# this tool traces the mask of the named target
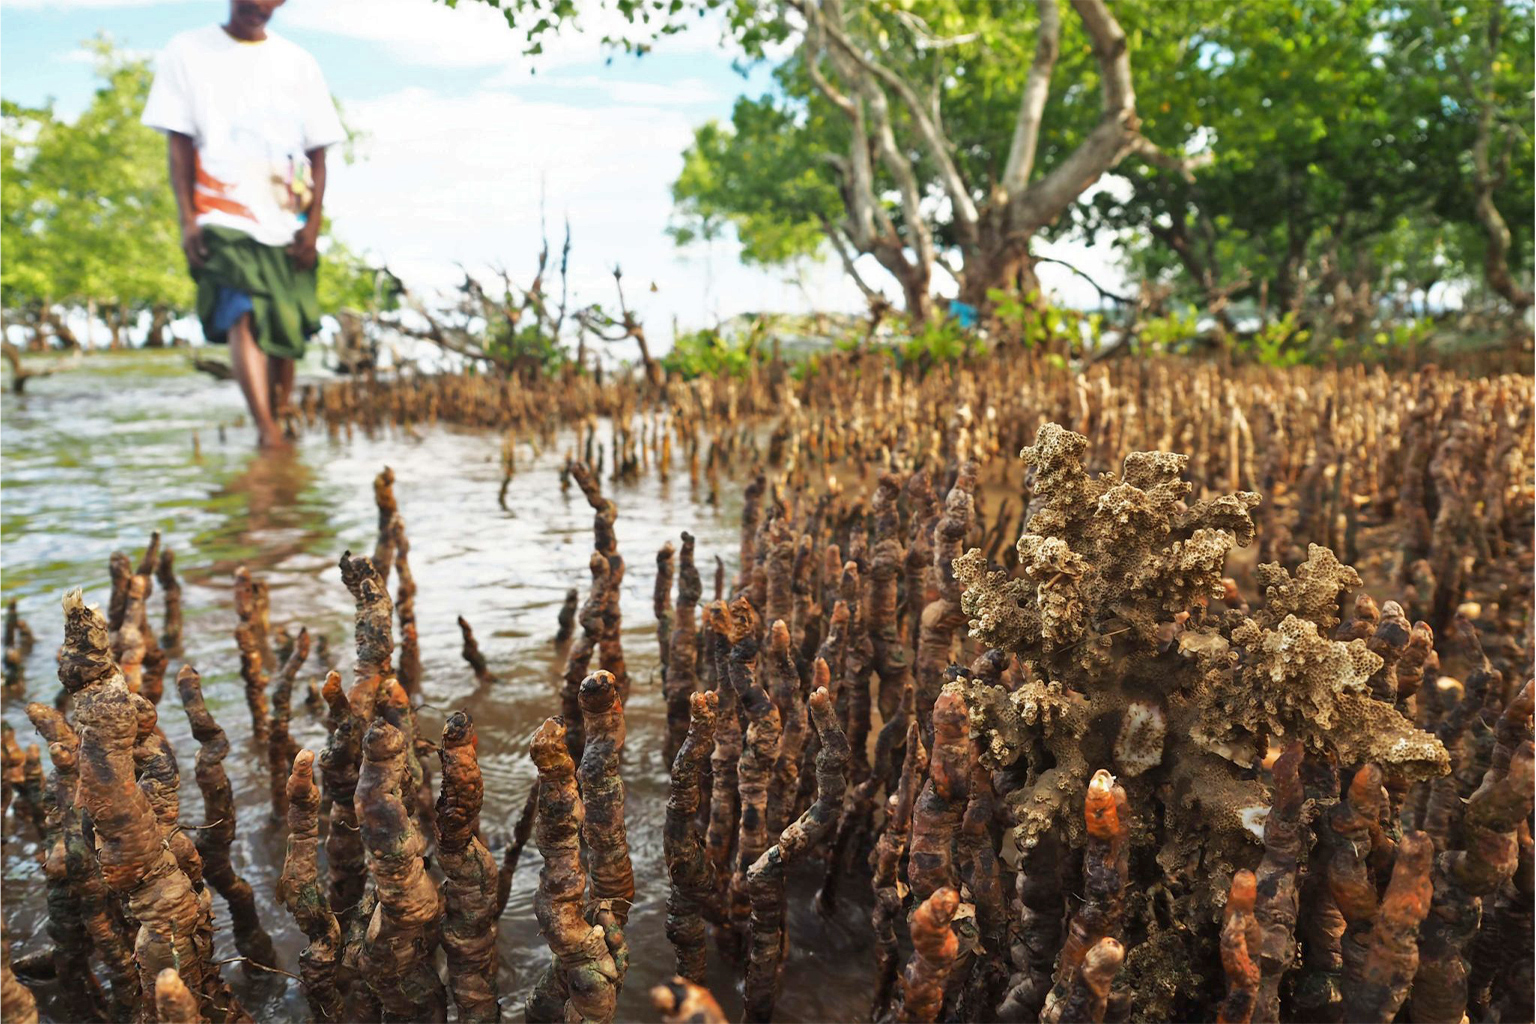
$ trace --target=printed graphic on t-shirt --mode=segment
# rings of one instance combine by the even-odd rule
[[[195,209],[201,224],[205,215],[216,211],[255,222],[256,218],[250,209],[231,197],[233,184],[215,178],[205,171],[200,155],[197,159],[194,200]]]
[[[258,225],[286,223],[303,224],[313,195],[310,162],[302,152],[284,150],[271,141],[276,132],[234,123],[222,138],[211,141],[198,149],[195,206],[200,221],[253,229]],[[251,222],[249,226],[230,224],[226,217],[237,217]]]

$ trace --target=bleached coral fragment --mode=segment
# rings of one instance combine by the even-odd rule
[[[987,562],[980,549],[972,549],[953,560],[954,575],[963,588],[962,609],[969,617],[970,636],[980,639],[988,646],[1010,649],[1026,645],[1038,636],[1038,618],[1030,595],[1033,589],[1026,580],[1013,579],[1004,571],[988,571]]]
[[[1381,665],[1381,659],[1369,651],[1363,639],[1344,644],[1321,637],[1315,623],[1288,614],[1276,629],[1262,629],[1255,623],[1247,623],[1232,631],[1233,642],[1245,646],[1255,659],[1250,670],[1276,684],[1300,681],[1306,684],[1306,695],[1318,714],[1327,715],[1329,711],[1326,695],[1364,689],[1370,677]]]
[[[1334,749],[1343,761],[1357,763],[1370,761],[1414,779],[1435,777],[1448,770],[1449,758],[1442,744],[1432,735],[1416,728],[1390,704],[1371,697],[1368,680],[1382,667],[1382,660],[1359,639],[1344,643],[1321,636],[1316,623],[1287,615],[1276,629],[1267,629],[1248,619],[1231,631],[1232,644],[1241,649],[1246,664],[1229,685],[1211,690],[1206,722],[1219,727],[1209,730],[1207,740],[1232,740],[1239,730],[1300,738],[1310,749]],[[1223,710],[1228,730],[1219,728]],[[1216,743],[1206,742],[1207,749],[1216,750]]]
[[[1254,834],[1256,838],[1262,841],[1264,834],[1264,826],[1271,812],[1271,808],[1267,806],[1253,806],[1239,809],[1239,815],[1244,827]]]
[[[1261,626],[1272,627],[1290,614],[1314,622],[1321,629],[1330,633],[1339,622],[1337,614],[1340,593],[1361,586],[1361,578],[1352,567],[1341,564],[1331,549],[1317,544],[1309,544],[1307,560],[1298,566],[1293,576],[1277,563],[1267,563],[1257,566],[1255,573],[1265,593],[1264,606],[1258,617]]]
[[[1167,728],[1167,716],[1161,706],[1145,701],[1135,701],[1126,707],[1114,749],[1115,762],[1121,773],[1129,777],[1134,777],[1161,763]]]

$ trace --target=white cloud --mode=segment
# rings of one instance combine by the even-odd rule
[[[279,32],[286,27],[324,32],[384,46],[393,58],[404,63],[442,67],[478,67],[522,63],[523,40],[510,30],[503,16],[489,5],[471,0],[454,8],[429,0],[291,0],[280,13]]]
[[[402,63],[445,68],[502,67],[508,75],[577,64],[598,63],[609,55],[600,42],[606,34],[620,34],[628,27],[622,16],[593,0],[584,0],[577,23],[582,29],[548,33],[542,40],[544,51],[536,57],[525,57],[526,36],[509,27],[502,12],[478,0],[462,0],[455,9],[431,0],[290,0],[281,11],[282,24],[354,38],[386,47],[391,56]],[[658,41],[657,52],[694,52],[719,49],[718,18],[706,18],[686,32]]]
[[[700,78],[687,78],[668,83],[629,81],[597,75],[540,76],[537,83],[545,88],[560,89],[571,92],[598,94],[611,101],[626,104],[661,106],[697,106],[707,104],[717,106],[730,97]],[[528,82],[527,75],[509,71],[494,75],[486,84],[491,87],[518,86]]]

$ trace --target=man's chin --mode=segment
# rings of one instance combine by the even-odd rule
[[[249,28],[264,28],[271,18],[274,11],[258,6],[253,5],[249,7],[237,7],[231,19],[239,26]]]

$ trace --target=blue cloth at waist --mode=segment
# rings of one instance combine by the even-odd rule
[[[220,285],[218,292],[212,322],[215,331],[222,335],[227,333],[243,315],[253,310],[253,304],[249,294],[244,291]]]

